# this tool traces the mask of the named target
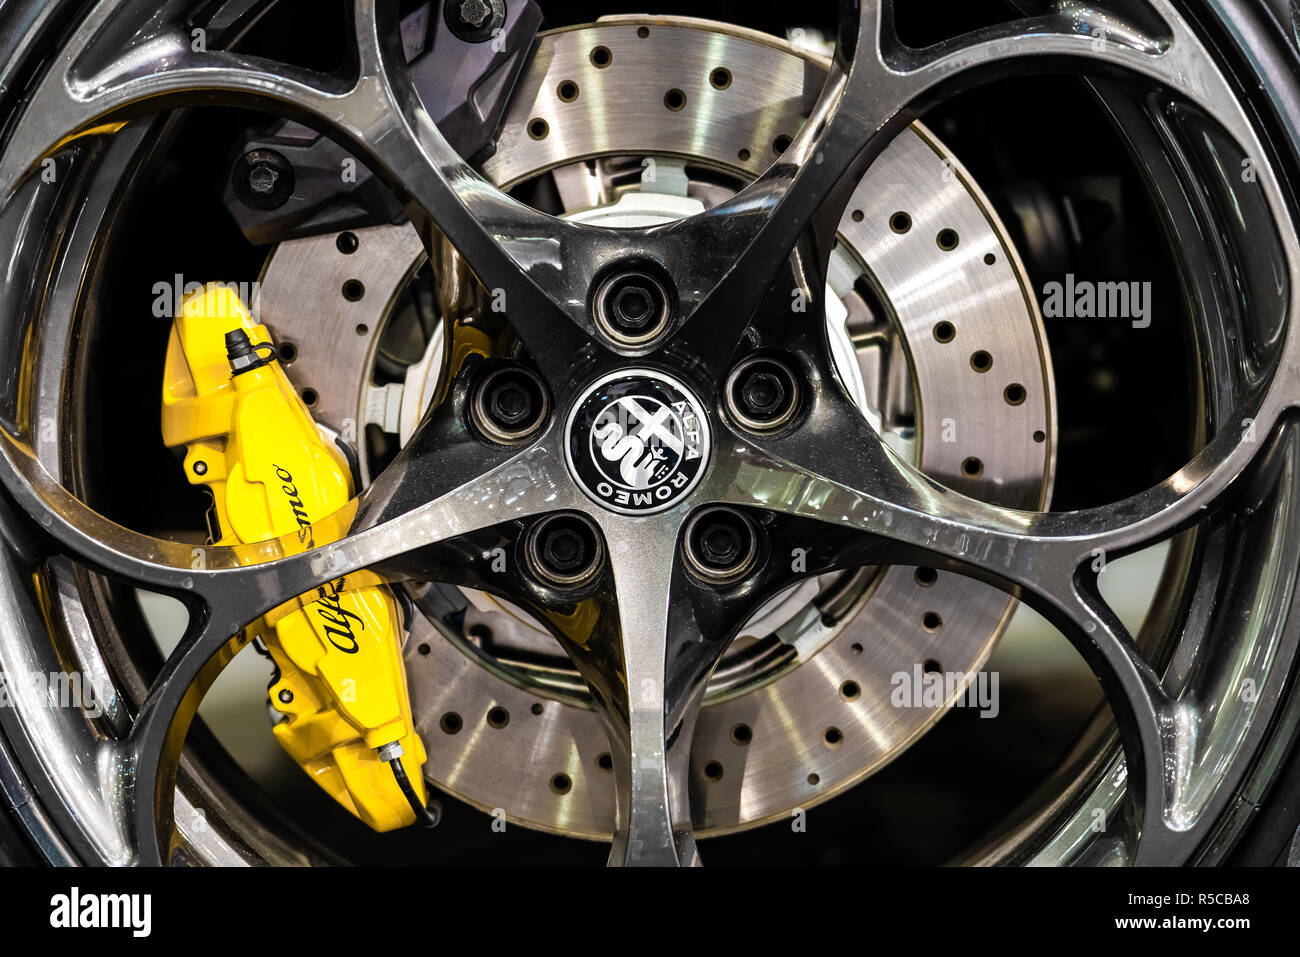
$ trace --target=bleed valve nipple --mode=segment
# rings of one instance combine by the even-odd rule
[[[252,344],[247,332],[240,327],[226,333],[224,339],[233,376],[267,365],[274,359],[276,349],[269,343]],[[269,350],[269,355],[263,356],[257,350]]]

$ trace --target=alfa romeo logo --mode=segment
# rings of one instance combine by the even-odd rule
[[[571,472],[586,494],[610,509],[627,514],[647,514],[667,509],[687,495],[701,479],[709,452],[708,426],[699,401],[682,383],[666,375],[645,370],[629,370],[604,377],[588,388],[572,409],[567,426],[566,458]]]

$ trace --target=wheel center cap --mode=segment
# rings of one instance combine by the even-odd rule
[[[590,385],[575,402],[566,425],[566,462],[576,482],[589,497],[615,512],[634,515],[655,513],[672,507],[692,491],[702,477],[711,451],[707,419],[699,399],[681,382],[662,373],[636,369],[609,374]]]

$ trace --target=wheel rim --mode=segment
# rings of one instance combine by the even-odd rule
[[[718,247],[718,263],[695,264],[667,342],[698,360],[690,386],[711,396],[732,362],[707,343],[738,343],[745,326],[800,356],[814,385],[812,405],[799,427],[765,438],[739,430],[710,408],[710,428],[730,446],[686,501],[670,510],[672,534],[655,538],[633,519],[601,510],[575,491],[558,456],[561,429],[553,422],[525,451],[486,450],[458,433],[453,409],[435,409],[417,430],[401,459],[331,523],[350,536],[305,556],[274,561],[274,546],[206,550],[199,570],[189,548],[127,532],[96,515],[64,491],[40,464],[43,447],[58,440],[30,418],[17,381],[9,387],[4,479],[11,495],[48,538],[93,568],[181,598],[199,614],[149,692],[122,741],[98,745],[94,760],[115,766],[107,784],[127,858],[165,861],[173,844],[172,771],[193,705],[192,682],[203,682],[235,648],[229,638],[261,611],[329,576],[369,566],[394,580],[467,560],[503,523],[565,508],[587,513],[611,542],[632,543],[631,551],[610,548],[610,572],[621,591],[599,599],[629,622],[600,655],[579,642],[570,649],[610,724],[619,795],[614,859],[651,863],[692,862],[686,747],[713,656],[687,656],[682,673],[664,674],[668,651],[691,627],[656,610],[687,608],[720,639],[778,578],[760,578],[724,598],[694,588],[678,570],[676,532],[697,507],[718,504],[779,516],[769,534],[782,545],[799,540],[809,522],[840,546],[824,570],[851,560],[950,568],[1021,594],[1073,642],[1106,684],[1126,750],[1132,833],[1118,835],[1135,860],[1187,860],[1203,844],[1246,773],[1241,758],[1261,740],[1279,696],[1241,700],[1241,680],[1272,690],[1286,676],[1294,649],[1286,612],[1294,569],[1277,542],[1288,526],[1294,355],[1291,293],[1300,277],[1285,195],[1262,143],[1223,76],[1196,65],[1212,62],[1189,23],[1164,2],[1152,2],[1160,27],[1068,13],[998,28],[943,48],[912,52],[889,37],[888,5],[863,4],[864,17],[841,37],[841,53],[871,51],[834,70],[812,119],[776,163],[731,201],[668,228],[614,234],[540,216],[488,187],[446,146],[393,61],[391,15],[356,4],[362,83],[342,84],[286,68],[270,75],[260,65],[217,50],[195,61],[169,25],[157,42],[171,56],[145,72],[92,26],[115,5],[103,3],[71,41],[71,72],[47,74],[12,132],[0,178],[15,208],[39,212],[49,202],[23,174],[68,134],[140,105],[172,106],[213,95],[315,115],[393,181],[457,247],[489,289],[506,289],[515,328],[565,410],[576,389],[601,371],[662,362],[668,344],[619,350],[606,344],[580,304],[600,268],[634,248],[686,275],[678,248]],[[1252,360],[1211,398],[1217,430],[1199,454],[1170,480],[1112,510],[1019,514],[937,489],[887,451],[847,408],[824,351],[805,333],[793,343],[775,338],[777,308],[754,292],[753,276],[784,276],[792,249],[809,271],[788,278],[816,304],[832,232],[810,213],[825,201],[842,213],[848,177],[877,154],[908,108],[983,70],[1022,60],[1103,64],[1163,83],[1218,122],[1256,173],[1249,192],[1228,186],[1254,227],[1271,218],[1277,243],[1259,243],[1286,282],[1269,299],[1249,275],[1244,282],[1251,324],[1204,309],[1198,316],[1211,369],[1232,367],[1237,334],[1252,338]],[[1217,703],[1214,717],[1190,704],[1197,676],[1173,650],[1162,678],[1105,606],[1089,571],[1097,549],[1112,558],[1199,521],[1203,509],[1234,509],[1273,535],[1274,554],[1256,550],[1250,577],[1273,611],[1233,634],[1226,616],[1209,616],[1203,640],[1252,650],[1199,691]],[[566,251],[565,270],[518,264],[530,235],[553,235]],[[27,302],[8,303],[10,341],[38,316]],[[1179,130],[1213,139],[1194,114],[1165,129],[1177,141]],[[865,452],[837,463],[818,450],[836,442]],[[616,689],[648,681],[653,700],[625,700]],[[48,333],[27,353],[37,365],[54,361]],[[587,378],[568,384],[573,355],[589,360]],[[555,601],[524,590],[524,601]],[[1230,769],[1210,776],[1204,762]]]

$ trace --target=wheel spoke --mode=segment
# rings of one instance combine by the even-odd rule
[[[854,409],[823,401],[801,429],[784,437],[759,440],[738,435],[730,437],[736,460],[714,471],[697,498],[726,504],[761,508],[848,527],[889,541],[923,565],[938,560],[1013,588],[1032,588],[1040,575],[1053,570],[1072,572],[1102,549],[1110,560],[1167,538],[1198,521],[1252,464],[1289,403],[1281,397],[1286,390],[1274,388],[1252,419],[1254,432],[1221,431],[1185,466],[1162,483],[1121,502],[1069,512],[1027,512],[986,504],[940,485],[904,462]]]
[[[700,863],[690,820],[689,763],[695,725],[706,682],[726,648],[729,631],[714,618],[704,621],[697,613],[692,587],[676,559],[681,518],[673,513],[650,522],[606,514],[597,517],[607,541],[613,581],[609,603],[617,609],[617,625],[612,614],[600,617],[594,636],[569,636],[564,644],[586,679],[606,723],[616,778],[615,834],[610,857],[610,865],[689,866]]]
[[[442,476],[421,457],[406,479],[379,482],[343,508],[309,527],[320,545],[303,552],[297,533],[259,543],[197,547],[129,531],[94,511],[54,481],[37,462],[29,447],[18,444],[6,434],[0,441],[4,459],[0,474],[11,495],[61,550],[101,572],[139,586],[167,593],[207,606],[216,633],[228,637],[253,618],[333,578],[370,568],[393,580],[411,575],[409,563],[398,569],[394,563],[419,550],[506,521],[565,507],[574,494],[563,478],[563,464],[554,451],[540,444],[517,454],[479,476],[459,481],[455,472]],[[425,482],[420,505],[398,512],[393,505],[411,501],[402,490],[417,481]],[[458,484],[438,487],[439,478]]]
[[[586,305],[587,289],[603,251],[620,245],[605,231],[593,230],[543,214],[497,189],[464,160],[441,134],[413,86],[403,58],[396,5],[376,0],[354,0],[355,30],[361,78],[357,89],[370,88],[376,107],[393,125],[380,136],[361,140],[382,171],[410,197],[415,207],[416,223],[430,249],[445,236],[489,293],[491,310],[504,312],[544,372],[559,382],[578,356],[598,351]]]

